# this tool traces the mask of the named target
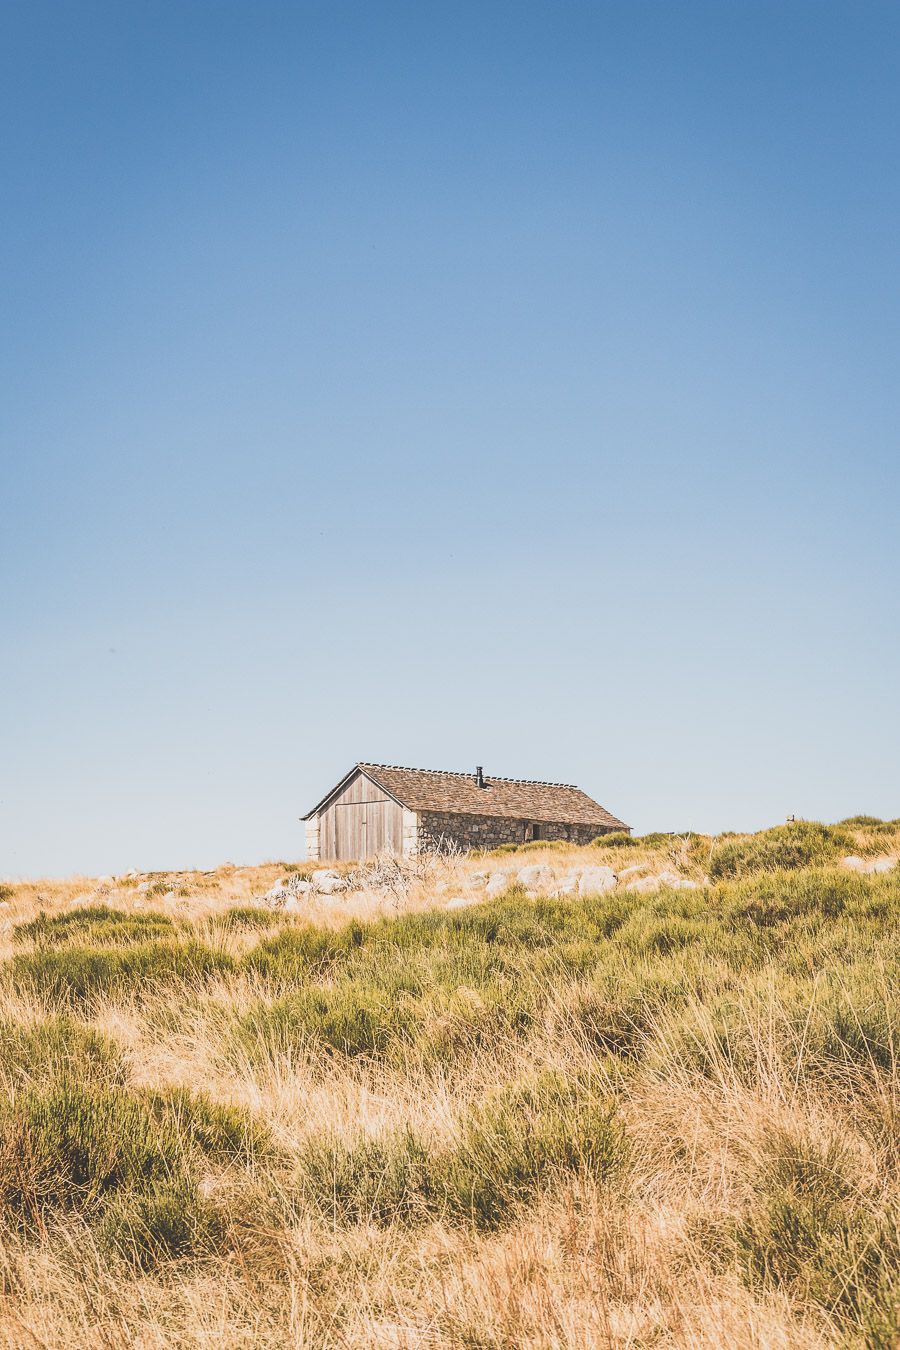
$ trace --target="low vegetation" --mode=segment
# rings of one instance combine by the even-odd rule
[[[447,909],[446,900],[485,859],[455,860],[431,906],[369,919],[316,916],[261,908],[239,891],[213,905],[153,908],[179,888],[162,876],[155,896],[130,884],[97,901],[11,886],[6,962],[0,967],[0,1253],[4,1299],[0,1346],[192,1347],[530,1347],[895,1347],[900,1341],[900,938],[900,868],[867,875],[840,865],[842,853],[900,855],[900,827],[857,816],[832,827],[800,822],[752,836],[604,836],[572,858],[688,875],[697,887],[531,899],[516,885],[498,899]],[[570,862],[566,845],[546,850],[560,868]]]

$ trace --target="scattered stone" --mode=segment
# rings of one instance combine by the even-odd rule
[[[580,896],[606,893],[615,887],[617,882],[617,875],[609,866],[587,866],[582,870],[577,881],[577,891]]]
[[[631,881],[627,884],[626,889],[640,893],[651,893],[663,887],[671,889],[693,889],[698,887],[698,883],[688,880],[669,870],[666,870],[659,874],[648,876]]]
[[[463,908],[475,903],[475,897],[461,896],[456,896],[446,902],[446,909],[453,910]]]
[[[649,876],[635,879],[627,883],[625,889],[630,892],[643,893],[648,893],[658,890],[660,883],[658,877],[654,876]]]
[[[322,894],[333,894],[348,889],[348,881],[330,869],[316,869],[310,877],[313,889]]]
[[[646,870],[646,864],[634,864],[620,870],[618,874],[619,879],[634,875],[638,873]]]
[[[516,880],[527,890],[536,890],[545,889],[552,886],[554,878],[553,870],[547,864],[534,864],[523,868],[517,873]]]
[[[512,882],[511,874],[506,872],[496,872],[491,875],[486,887],[486,895],[490,898],[494,898],[505,893],[509,889]]]
[[[852,870],[865,874],[878,874],[892,871],[897,865],[897,859],[886,856],[864,859],[856,855],[850,855],[842,859],[842,865]]]
[[[578,890],[578,888],[583,869],[575,868],[570,868],[557,882],[554,893],[558,896],[563,896],[575,894]]]
[[[487,882],[490,875],[486,872],[477,872],[471,875],[471,880],[475,885],[484,886]]]

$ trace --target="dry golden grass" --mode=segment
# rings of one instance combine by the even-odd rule
[[[40,1029],[55,1017],[110,1038],[131,1094],[177,1088],[244,1111],[271,1143],[265,1150],[228,1160],[194,1154],[200,1199],[218,1215],[216,1247],[136,1270],[110,1248],[98,1219],[77,1207],[47,1209],[37,1230],[9,1221],[0,1232],[0,1346],[115,1350],[387,1347],[486,1350],[797,1348],[898,1345],[894,1262],[900,1210],[900,1084],[893,1059],[900,887],[895,877],[850,877],[836,868],[648,897],[618,892],[596,901],[533,902],[520,895],[483,907],[481,874],[547,859],[557,869],[596,862],[657,872],[664,865],[698,881],[707,873],[711,840],[432,861],[387,894],[361,885],[348,897],[320,898],[258,930],[228,925],[227,910],[253,904],[286,873],[283,865],[98,880],[18,883],[3,910],[0,1028]],[[562,1082],[614,1104],[622,1159],[610,1173],[579,1163],[554,1164],[494,1222],[469,1221],[433,1200],[417,1214],[382,1209],[377,1167],[368,1217],[340,1217],[311,1161],[323,1145],[358,1162],[367,1143],[386,1147],[385,1180],[408,1132],[435,1162],[467,1155],[469,1123],[505,1086]],[[105,987],[73,1004],[14,973],[24,945],[14,925],[100,903],[133,916],[158,912],[232,963],[223,973]],[[297,977],[261,970],[245,959],[270,934],[322,924],[336,940],[358,921],[383,921],[381,947],[339,948],[333,964]],[[319,1029],[333,1013],[290,1003],[309,989],[352,999],[372,989],[384,1036],[361,1054]],[[46,1087],[46,1074],[75,1075],[75,1060],[52,1066],[0,1037],[0,1094],[13,1103]],[[857,851],[898,855],[900,831],[853,827]],[[535,1131],[552,1124],[551,1149],[571,1143],[553,1088],[535,1115]],[[507,1152],[531,1147],[529,1130],[517,1137],[517,1107],[499,1135]],[[507,1156],[497,1151],[474,1163],[490,1189]],[[435,929],[427,917],[460,896],[473,901]],[[287,998],[289,1039],[271,1031]],[[794,1225],[795,1253],[778,1225],[783,1208]],[[814,1190],[814,1223],[803,1230],[808,1183]],[[494,1018],[505,999],[520,1021]],[[413,1031],[397,1017],[414,1007]]]

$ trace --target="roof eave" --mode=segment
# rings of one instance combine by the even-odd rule
[[[399,805],[405,805],[392,791],[371,772],[371,767],[363,762],[357,762],[345,775],[313,808],[298,819],[305,822],[320,812],[330,800],[340,793],[357,772],[361,773],[372,781],[394,801]]]

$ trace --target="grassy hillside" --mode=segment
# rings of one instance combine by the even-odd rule
[[[898,1072],[900,868],[900,827],[861,817],[830,828],[805,825],[715,841],[696,836],[609,839],[589,850],[541,849],[356,876],[350,896],[311,897],[289,914],[257,903],[287,866],[4,886],[0,978],[0,1345],[92,1347],[532,1347],[895,1347],[900,1341],[900,1100]],[[590,862],[639,878],[663,871],[697,886],[530,898],[517,884],[493,901],[480,898],[485,869],[547,860],[557,867]],[[847,852],[884,868],[870,874],[842,865]]]

